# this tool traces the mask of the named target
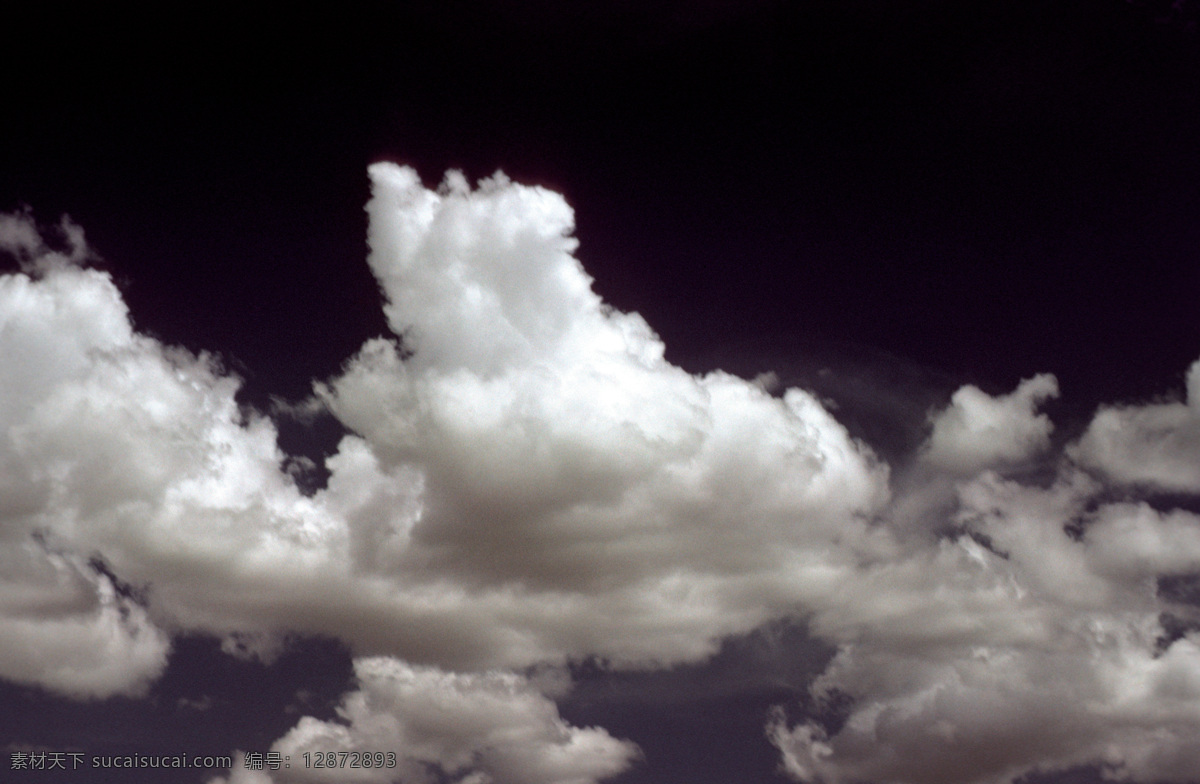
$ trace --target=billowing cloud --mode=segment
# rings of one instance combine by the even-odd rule
[[[1196,701],[1199,687],[1200,647],[1195,639],[1180,640],[1159,656],[1154,654],[1154,629],[1126,623],[1107,623],[1088,617],[1065,633],[1058,645],[1049,640],[1027,648],[978,647],[911,653],[874,648],[843,652],[820,681],[823,688],[849,689],[859,702],[845,726],[831,738],[814,722],[788,728],[780,718],[769,725],[768,733],[783,752],[784,768],[800,781],[843,782],[894,782],[1007,784],[1028,773],[1097,764],[1117,780],[1192,782],[1198,769]]]
[[[391,667],[506,668],[594,655],[641,665],[701,659],[725,636],[750,630],[812,594],[834,589],[830,574],[889,544],[867,519],[886,499],[886,470],[810,396],[795,389],[775,398],[753,383],[720,373],[695,378],[664,361],[662,344],[641,318],[604,307],[572,252],[570,211],[557,195],[495,179],[474,193],[452,176],[440,192],[427,191],[406,169],[375,167],[371,262],[386,290],[393,327],[405,343],[371,340],[340,376],[317,388],[323,402],[354,431],[329,461],[329,486],[306,498],[283,469],[272,422],[235,404],[238,382],[209,357],[169,347],[134,331],[120,293],[106,274],[81,267],[86,247],[56,252],[22,215],[6,223],[6,246],[26,271],[1,278],[3,386],[4,537],[28,551],[30,563],[5,562],[4,597],[16,624],[0,646],[0,675],[78,696],[135,693],[161,671],[172,631],[207,631],[228,637],[229,649],[271,651],[280,634],[328,633]],[[477,763],[500,780],[593,780],[627,765],[631,748],[600,730],[574,730],[547,713],[553,703],[513,686],[506,675],[460,675],[411,668],[427,686],[483,691],[536,724],[511,730],[527,740],[480,751]],[[465,738],[443,761],[450,769],[467,765]],[[839,556],[818,557],[837,540]]]
[[[1200,517],[1182,510],[1161,513],[1142,503],[1102,502],[1104,486],[1065,463],[1056,482],[1046,488],[1025,485],[985,471],[959,485],[953,519],[958,531],[929,550],[866,569],[838,600],[814,615],[814,629],[840,646],[836,658],[812,688],[817,702],[849,698],[852,706],[844,724],[834,730],[812,719],[789,725],[782,710],[768,724],[768,736],[783,752],[783,768],[801,782],[1009,783],[1030,772],[1096,765],[1120,780],[1193,782],[1200,767],[1200,630],[1194,608],[1175,606],[1157,590],[1158,577],[1199,575]],[[1180,634],[1168,635],[1162,620],[1169,611],[1188,619]]]
[[[138,350],[121,297],[105,275],[73,266],[70,258],[84,255],[78,245],[67,255],[47,249],[28,215],[17,215],[0,221],[0,244],[27,265],[46,271],[37,281],[22,273],[0,277],[0,367],[4,368],[0,401],[0,654],[0,677],[53,689],[75,697],[100,697],[141,692],[164,668],[169,642],[138,605],[117,590],[110,578],[88,564],[89,550],[61,546],[60,537],[106,495],[121,503],[138,502],[138,478],[123,474],[119,458],[138,459],[138,444],[113,437],[122,423],[99,423],[85,401],[87,380],[110,356]],[[81,491],[65,516],[55,515],[63,498],[72,494],[72,486]],[[129,445],[131,455],[120,454]]]
[[[286,753],[399,749],[392,779],[480,784],[592,783],[627,768],[637,751],[601,728],[576,728],[559,717],[552,694],[515,671],[593,657],[613,666],[660,667],[707,658],[723,639],[780,618],[798,619],[838,653],[813,688],[814,701],[848,705],[845,723],[777,713],[766,727],[789,773],[805,782],[1007,783],[1029,772],[1099,764],[1120,778],[1186,782],[1200,766],[1200,639],[1194,608],[1158,589],[1163,581],[1200,575],[1200,518],[1188,510],[1158,508],[1136,497],[1142,489],[1196,492],[1198,362],[1189,373],[1188,402],[1106,409],[1036,486],[1012,471],[1049,450],[1052,422],[1038,408],[1059,392],[1053,375],[1036,375],[1001,397],[964,386],[930,419],[931,434],[895,488],[886,466],[807,391],[779,390],[721,372],[695,376],[665,361],[663,343],[641,317],[605,306],[574,254],[573,213],[559,195],[494,177],[473,189],[457,173],[429,190],[409,168],[373,165],[369,263],[382,287],[392,337],[371,339],[300,408],[322,406],[350,430],[328,462],[329,484],[306,496],[285,469],[271,420],[236,404],[238,381],[214,361],[138,334],[110,277],[82,266],[89,253],[78,228],[65,221],[48,241],[24,214],[0,220],[0,244],[24,270],[0,277],[0,577],[0,677],[81,697],[138,693],[163,670],[171,633],[194,630],[223,636],[228,651],[270,659],[289,632],[336,636],[354,651],[359,686],[344,697],[337,722],[305,716],[273,748]],[[230,784],[278,784],[327,780],[295,766],[288,772],[234,769]],[[364,768],[328,780],[392,780]],[[1165,614],[1182,619],[1168,634]]]
[[[1143,405],[1102,407],[1096,414],[1085,434],[1070,452],[1080,462],[1101,472],[1111,481],[1125,485],[1137,485],[1168,492],[1200,493],[1200,360],[1188,370],[1184,402],[1166,402]]]
[[[1086,530],[1086,542],[1090,547],[1090,555],[1095,565],[1107,575],[1140,583],[1149,578],[1164,576],[1200,574],[1200,516],[1179,509],[1166,513],[1157,511],[1144,502],[1111,504],[1103,507],[1093,516]]]
[[[169,646],[168,637],[151,623],[143,609],[119,594],[110,579],[72,557],[50,552],[34,542],[5,542],[0,554],[0,677],[14,682],[40,686],[79,699],[141,694],[164,670]]]
[[[168,599],[172,591],[207,590],[212,587],[211,561],[234,556],[233,572],[306,534],[305,501],[280,472],[274,429],[263,419],[244,420],[233,398],[237,380],[222,375],[209,359],[164,346],[133,331],[122,298],[107,274],[80,268],[64,257],[45,261],[49,252],[31,260],[32,276],[22,273],[0,277],[0,363],[5,368],[0,413],[1,536],[17,555],[4,559],[5,608],[11,608],[12,633],[0,645],[0,665],[10,677],[80,695],[135,691],[162,668],[168,643],[162,629],[173,625]],[[106,566],[130,583],[150,587],[142,604],[113,588]],[[71,604],[60,597],[69,589],[81,597]],[[102,666],[88,664],[96,658],[113,659]]]
[[[26,271],[42,271],[79,264],[89,258],[90,254],[82,228],[65,215],[49,232],[54,243],[47,243],[47,237],[34,221],[30,212],[0,214],[0,251],[16,259]]]
[[[318,763],[261,773],[263,781],[278,784],[318,784],[322,782],[386,784],[397,780],[414,784],[430,784],[445,780],[475,784],[590,784],[623,771],[638,754],[636,745],[614,739],[604,729],[571,727],[560,718],[554,702],[525,677],[508,673],[455,674],[428,667],[414,667],[390,657],[357,659],[354,666],[360,689],[347,694],[338,710],[339,721],[320,721],[306,716],[271,749],[297,763],[307,755]],[[359,768],[336,764],[321,768],[326,759],[343,759],[358,759]]]
[[[66,552],[97,553],[124,581],[145,586],[150,613],[163,628],[199,629],[249,639],[290,631],[335,634],[360,652],[454,667],[517,667],[590,654],[640,664],[702,659],[724,635],[746,632],[829,586],[829,570],[890,545],[867,519],[886,499],[886,471],[810,395],[795,389],[775,398],[755,384],[720,372],[695,378],[663,360],[663,345],[640,317],[604,307],[572,252],[571,212],[559,195],[496,178],[473,193],[453,175],[438,193],[423,188],[411,171],[383,164],[372,169],[371,265],[384,287],[391,326],[405,342],[369,341],[340,376],[318,387],[319,397],[353,431],[329,462],[329,487],[306,498],[283,470],[271,421],[236,406],[237,382],[210,361],[134,333],[120,295],[105,274],[69,265],[36,276],[8,275],[3,357],[22,371],[7,382],[5,400],[13,481],[11,530],[20,537],[39,530]],[[817,558],[837,540],[839,556]]]
[[[994,397],[973,386],[964,386],[954,393],[950,405],[932,419],[933,430],[923,452],[924,459],[941,470],[969,474],[986,467],[1013,463],[1030,457],[1047,448],[1053,427],[1047,415],[1037,413],[1038,408],[1045,400],[1058,396],[1058,386],[1054,375],[1042,374],[1023,381],[1012,394]]]
[[[455,174],[437,192],[425,189],[413,171],[382,163],[372,168],[370,263],[385,292],[390,326],[405,342],[374,340],[320,394],[335,415],[362,438],[346,442],[345,454],[377,461],[379,472],[407,477],[410,514],[376,537],[355,568],[456,589],[428,597],[459,608],[443,617],[470,617],[480,656],[509,667],[547,658],[595,653],[616,660],[662,663],[705,656],[718,636],[749,630],[821,585],[809,553],[840,538],[846,555],[880,546],[865,519],[886,497],[886,473],[810,395],[794,389],[777,399],[748,381],[719,373],[695,378],[663,360],[664,345],[639,316],[606,308],[573,253],[572,213],[559,195],[513,184],[498,176],[473,191]]]

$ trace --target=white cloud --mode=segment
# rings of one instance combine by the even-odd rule
[[[1085,434],[1069,453],[1079,462],[1102,473],[1109,480],[1126,485],[1139,485],[1158,490],[1200,494],[1200,360],[1188,370],[1186,401],[1158,403],[1136,406],[1104,406],[1097,412]]]
[[[29,541],[7,543],[0,551],[0,677],[13,682],[39,686],[79,699],[141,694],[165,669],[169,639],[150,622],[143,608],[118,595],[110,580],[72,558],[52,553]]]
[[[91,253],[85,240],[83,229],[65,215],[54,229],[58,235],[60,249],[51,249],[29,212],[15,213],[0,213],[0,251],[16,258],[26,272],[40,272],[77,265],[89,258]]]
[[[986,467],[1015,463],[1029,458],[1048,447],[1053,425],[1046,415],[1037,413],[1038,408],[1044,401],[1058,396],[1058,385],[1054,375],[1040,374],[1021,382],[1013,393],[995,398],[972,386],[964,386],[955,392],[948,407],[932,418],[933,430],[923,450],[923,459],[940,470],[969,475]]]
[[[705,656],[719,635],[747,631],[814,588],[802,564],[811,548],[829,546],[836,537],[868,549],[877,545],[862,518],[884,501],[886,473],[811,396],[793,389],[777,400],[752,382],[717,373],[697,379],[664,361],[662,343],[639,316],[605,308],[572,252],[572,212],[558,195],[493,178],[473,193],[453,174],[438,193],[425,189],[411,170],[383,164],[372,167],[370,265],[384,288],[390,325],[414,354],[406,358],[387,340],[370,341],[341,376],[318,390],[333,412],[362,438],[345,442],[346,464],[377,460],[379,473],[406,477],[409,513],[368,551],[372,565],[426,586],[447,585],[453,590],[427,593],[427,601],[460,608],[443,616],[469,619],[481,644],[479,664],[523,665],[539,659],[594,653],[618,660],[666,662]],[[345,489],[336,467],[330,490],[335,497]]]
[[[844,650],[822,679],[821,687],[849,689],[858,701],[845,727],[830,739],[817,724],[806,723],[790,729],[778,719],[767,730],[784,755],[784,766],[797,780],[836,783],[858,781],[903,782],[914,784],[1006,784],[1029,772],[1059,770],[1086,764],[1101,764],[1121,780],[1191,782],[1200,768],[1200,754],[1195,743],[1200,723],[1196,705],[1200,692],[1200,636],[1179,640],[1157,659],[1153,653],[1153,629],[1089,618],[1065,629],[1056,643],[1021,649],[985,647],[940,652],[940,657],[879,649]],[[881,684],[881,672],[891,679]]]
[[[374,165],[369,257],[396,340],[369,340],[338,376],[316,386],[316,398],[353,431],[329,460],[329,486],[306,498],[283,467],[271,421],[236,405],[237,382],[214,362],[137,334],[112,279],[78,264],[88,253],[80,232],[64,223],[65,251],[52,251],[24,215],[0,221],[0,241],[28,270],[0,279],[0,412],[0,677],[84,697],[138,692],[162,670],[169,631],[200,630],[223,635],[229,652],[271,659],[286,632],[336,635],[355,651],[360,686],[342,702],[342,723],[305,718],[276,746],[287,751],[404,749],[400,778],[419,782],[432,765],[464,782],[594,782],[624,769],[634,750],[601,730],[569,727],[549,696],[510,670],[594,655],[621,666],[661,666],[706,658],[721,639],[781,617],[801,617],[840,652],[816,687],[854,697],[849,723],[829,737],[816,724],[775,719],[768,729],[792,775],[807,781],[1006,782],[1029,771],[1103,762],[1122,775],[1182,782],[1199,764],[1192,740],[1200,735],[1200,637],[1185,635],[1160,652],[1158,577],[1200,572],[1196,515],[1104,500],[1102,481],[1192,490],[1200,362],[1189,374],[1189,402],[1102,411],[1071,455],[1100,479],[1066,465],[1051,487],[1030,487],[996,475],[1047,450],[1053,425],[1038,407],[1058,393],[1053,375],[1035,376],[1000,398],[964,386],[939,415],[900,498],[890,498],[888,471],[810,394],[716,372],[695,377],[665,361],[663,344],[641,317],[605,307],[573,253],[572,213],[560,196],[495,177],[474,190],[453,173],[439,191],[425,189],[410,169]],[[134,602],[86,560],[93,554],[140,595]],[[269,774],[237,769],[229,784],[266,784]]]
[[[237,408],[237,383],[207,358],[168,348],[132,330],[124,303],[107,275],[66,264],[0,279],[4,303],[0,358],[16,369],[3,394],[4,460],[14,467],[6,528],[17,539],[44,530],[64,552],[99,553],[123,580],[147,587],[150,616],[162,628],[207,630],[269,654],[280,632],[335,634],[361,654],[384,654],[454,668],[518,667],[592,654],[627,663],[660,664],[706,657],[724,635],[747,631],[831,586],[831,572],[891,544],[866,518],[886,500],[886,472],[809,394],[790,389],[777,399],[754,383],[720,373],[695,378],[663,360],[663,344],[640,317],[604,307],[572,252],[571,211],[557,194],[493,179],[474,192],[453,175],[439,193],[424,189],[409,170],[377,165],[371,211],[371,265],[386,290],[388,318],[415,354],[402,360],[393,342],[370,340],[339,377],[318,388],[330,409],[354,430],[331,460],[328,489],[306,498],[283,469],[271,421]]]
[[[483,784],[592,784],[622,771],[639,755],[636,745],[615,739],[602,729],[571,727],[559,717],[555,704],[530,681],[520,675],[498,672],[456,674],[429,667],[415,667],[390,657],[356,659],[355,670],[360,689],[346,695],[338,711],[339,721],[324,722],[307,716],[271,748],[294,760],[290,769],[270,772],[268,780],[280,784],[316,784],[320,782],[383,784],[397,780],[414,784],[437,781],[429,772],[434,769],[456,781]],[[331,753],[369,754],[370,766],[364,768],[300,766],[304,754]]]
[[[1200,574],[1200,516],[1180,510],[1161,513],[1144,504],[1121,503],[1103,506],[1095,515],[1086,530],[1085,540],[1089,547],[1091,561],[1106,574],[1140,583],[1159,576]]]
[[[768,725],[768,736],[782,751],[784,768],[799,781],[1006,784],[1026,773],[1100,764],[1125,780],[1191,782],[1200,766],[1200,634],[1190,633],[1160,651],[1160,613],[1165,607],[1155,592],[1154,576],[1196,572],[1199,520],[1186,513],[1159,514],[1136,504],[1102,504],[1088,511],[1101,486],[1070,470],[1046,490],[1007,481],[987,472],[962,486],[957,517],[965,532],[931,550],[869,568],[813,618],[818,634],[839,644],[839,654],[814,686],[814,694],[846,693],[855,701],[845,726],[831,736],[812,720],[789,727],[780,713]],[[1068,524],[1082,525],[1082,536],[1069,533]]]
[[[88,252],[76,246],[68,258],[28,238],[29,218],[19,215],[7,234],[32,272],[0,276],[0,455],[0,539],[11,554],[0,563],[0,621],[9,632],[0,639],[0,675],[78,696],[137,693],[162,670],[168,645],[165,630],[180,626],[228,632],[231,614],[221,607],[226,598],[237,605],[258,564],[287,564],[296,573],[329,557],[312,543],[336,539],[337,524],[301,495],[281,469],[274,429],[266,419],[243,416],[234,399],[238,380],[224,375],[209,358],[166,347],[132,330],[126,305],[108,275],[76,265]],[[144,608],[115,592],[111,582],[86,563],[95,554],[122,580],[142,587],[150,605]],[[261,633],[285,626],[265,613],[247,623],[249,631]],[[195,601],[203,604],[208,616],[197,620],[186,612]]]
[[[7,249],[19,248],[31,266],[43,268],[44,276],[36,281],[23,274],[0,276],[0,366],[5,368],[0,397],[0,540],[4,552],[0,569],[0,675],[14,681],[43,686],[78,698],[140,693],[164,668],[168,642],[141,608],[116,593],[110,581],[85,564],[88,551],[63,546],[63,536],[75,520],[54,519],[53,511],[74,484],[86,492],[73,507],[72,518],[91,511],[91,501],[110,493],[124,503],[136,503],[139,490],[114,460],[127,444],[135,454],[137,445],[107,436],[120,432],[121,423],[102,423],[75,407],[78,422],[68,422],[72,386],[93,371],[100,355],[133,349],[137,342],[129,328],[125,308],[110,280],[99,272],[79,269],[31,238],[32,223],[27,216],[8,216],[0,231]],[[57,417],[65,429],[39,428],[38,419]]]
[[[44,245],[42,237],[30,215],[26,213],[20,213],[12,214],[0,214],[0,250],[16,257],[20,260],[27,259],[37,253]]]
[[[32,272],[0,276],[0,358],[7,370],[0,399],[0,460],[6,467],[2,535],[25,544],[36,534],[70,558],[99,554],[120,579],[146,588],[147,613],[133,613],[162,653],[163,629],[208,630],[268,655],[279,634],[292,631],[338,635],[361,654],[387,654],[452,668],[517,667],[589,654],[641,665],[704,658],[725,634],[745,632],[831,586],[831,573],[889,543],[865,518],[886,500],[886,472],[811,396],[793,389],[776,399],[754,383],[719,373],[695,378],[663,360],[663,345],[640,317],[604,307],[572,251],[570,208],[555,194],[494,179],[473,193],[453,176],[439,194],[421,188],[411,171],[374,166],[370,263],[386,289],[391,323],[416,353],[402,361],[392,342],[373,340],[320,393],[331,409],[355,430],[331,460],[329,488],[305,498],[283,469],[271,421],[237,408],[237,382],[211,361],[134,333],[125,304],[108,275],[78,266],[86,246],[61,257],[33,237],[27,216],[9,221],[6,236]],[[20,678],[58,688],[51,673],[22,672]],[[119,688],[138,689],[147,675],[142,666]],[[9,587],[15,594],[28,589],[18,574]]]

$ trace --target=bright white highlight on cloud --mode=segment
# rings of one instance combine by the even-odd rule
[[[122,300],[105,275],[73,266],[69,257],[46,249],[29,216],[19,215],[0,219],[0,246],[30,267],[46,270],[37,282],[22,273],[0,277],[0,367],[4,368],[0,409],[0,677],[22,683],[39,685],[80,698],[140,693],[164,668],[169,641],[149,620],[145,611],[117,593],[109,579],[86,565],[88,551],[60,545],[62,534],[107,501],[135,505],[142,488],[136,478],[123,475],[118,455],[129,445],[136,460],[137,446],[115,437],[114,423],[98,424],[86,391],[91,381],[144,346],[131,332]],[[81,259],[85,249],[76,244],[70,255]],[[70,496],[69,511],[59,505]]]
[[[572,251],[572,213],[561,197],[543,189],[514,185],[499,176],[472,192],[453,174],[437,193],[424,188],[413,171],[383,163],[372,167],[370,264],[384,288],[390,325],[413,354],[405,359],[391,341],[370,341],[339,378],[318,389],[333,413],[363,438],[345,442],[346,454],[370,454],[383,473],[408,477],[411,515],[393,527],[355,568],[393,574],[398,583],[454,586],[424,596],[474,628],[475,660],[468,661],[461,645],[437,655],[470,664],[520,666],[542,659],[595,654],[619,661],[664,663],[704,657],[720,635],[748,631],[812,592],[826,589],[808,555],[841,537],[844,557],[882,546],[863,518],[886,499],[886,473],[811,396],[794,389],[778,400],[748,381],[717,373],[699,379],[663,361],[663,344],[639,316],[605,308]]]
[[[5,541],[0,552],[0,651],[0,677],[18,683],[37,685],[79,699],[141,694],[165,667],[169,643],[167,637],[150,623],[143,609],[118,596],[111,582],[68,557],[44,551],[41,547]]]
[[[766,727],[787,771],[799,781],[1006,784],[1029,772],[1096,764],[1126,780],[1191,782],[1200,766],[1200,611],[1157,585],[1200,576],[1200,517],[1105,494],[1112,487],[1200,493],[1200,362],[1189,371],[1187,402],[1103,409],[1040,484],[1021,483],[1012,472],[1048,452],[1053,424],[1038,408],[1059,393],[1054,376],[1038,374],[1002,397],[964,386],[936,415],[905,486],[889,488],[889,471],[807,391],[781,391],[720,372],[695,377],[665,361],[663,343],[642,318],[606,307],[574,254],[572,211],[558,194],[494,177],[473,189],[456,173],[432,191],[409,168],[373,165],[369,263],[382,287],[393,339],[370,339],[336,377],[315,384],[315,399],[351,430],[331,459],[328,487],[305,497],[284,470],[272,421],[236,405],[237,381],[212,361],[138,334],[110,277],[82,266],[89,253],[78,228],[64,220],[53,250],[26,214],[0,217],[0,246],[26,270],[0,279],[0,677],[82,698],[139,693],[162,672],[172,632],[203,631],[224,637],[230,650],[269,658],[287,632],[334,635],[354,649],[359,685],[342,700],[340,723],[304,717],[274,748],[286,751],[404,749],[393,775],[406,782],[436,782],[433,770],[468,784],[592,784],[624,770],[638,754],[632,743],[562,721],[552,698],[515,670],[587,657],[644,668],[705,659],[721,640],[780,618],[799,618],[839,652],[813,692],[851,698],[849,719],[837,732],[782,708]],[[234,770],[228,784],[283,784],[326,780],[295,767],[290,773]],[[376,771],[340,772],[337,781],[388,781]],[[1163,614],[1179,619],[1184,631],[1165,636]]]
[[[172,595],[198,595],[219,606],[225,577],[283,557],[298,558],[295,568],[304,568],[303,554],[297,545],[331,526],[280,472],[274,427],[264,418],[244,419],[233,398],[238,382],[222,374],[208,359],[164,346],[132,331],[124,302],[108,275],[78,267],[68,258],[37,245],[26,262],[34,277],[21,273],[0,277],[0,365],[5,369],[0,400],[0,534],[13,550],[0,567],[14,603],[0,599],[13,631],[0,641],[0,673],[81,697],[136,692],[161,671],[169,644],[163,630],[177,626],[181,615],[172,609]],[[99,570],[86,564],[95,553],[124,581],[149,588],[150,604],[143,608],[117,590]],[[60,598],[68,588],[81,598],[71,603]],[[21,249],[31,248],[24,231]],[[43,602],[28,598],[45,591]]]

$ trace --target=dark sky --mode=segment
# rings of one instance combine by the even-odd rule
[[[725,341],[799,335],[862,343],[998,385],[1051,367],[1065,384],[1113,398],[1151,394],[1163,369],[1184,366],[1198,337],[1188,309],[1197,288],[1198,52],[1188,8],[1172,23],[1152,3],[1088,2],[950,4],[933,2],[475,3],[374,3],[338,13],[271,8],[141,14],[19,12],[5,35],[7,85],[2,204],[28,204],[47,220],[69,212],[129,282],[128,296],[139,324],[170,341],[226,352],[249,366],[249,390],[299,395],[382,325],[371,305],[374,286],[362,264],[364,165],[381,158],[411,164],[432,184],[451,166],[476,179],[501,169],[517,180],[553,186],[576,208],[582,260],[614,306],[644,314],[680,360],[695,366]]]
[[[297,402],[338,371],[368,338],[390,334],[366,255],[368,165],[382,160],[413,166],[429,188],[455,167],[473,182],[496,171],[561,193],[575,210],[578,257],[609,305],[641,314],[666,344],[666,359],[694,373],[723,368],[747,377],[770,370],[839,404],[847,427],[885,457],[914,449],[927,434],[926,413],[966,382],[996,395],[1041,372],[1055,373],[1063,400],[1047,403],[1065,437],[1079,435],[1100,402],[1142,402],[1182,388],[1185,370],[1200,354],[1200,44],[1196,4],[1115,0],[956,2],[776,0],[462,2],[445,0],[302,10],[280,4],[139,10],[46,5],[6,12],[0,35],[0,212],[29,208],[42,225],[69,213],[116,280],[137,329],[165,343],[213,353],[244,382],[238,402],[265,412],[274,398]],[[800,704],[834,649],[788,626],[729,641],[714,660],[661,673],[605,676],[578,664],[578,687],[559,703],[564,719],[639,742],[647,759],[615,781],[625,784],[785,781],[762,727],[771,704]],[[230,659],[207,637],[184,637],[150,708],[138,701],[80,705],[24,686],[0,684],[0,742],[65,747],[186,747],[202,754],[270,746],[303,712],[326,719],[353,676],[347,649],[329,638],[305,638],[255,687],[257,663]],[[346,432],[327,415],[313,424],[279,418],[281,446],[320,461]],[[188,725],[189,675],[202,672],[214,707]],[[127,741],[96,733],[100,721],[128,727]]]

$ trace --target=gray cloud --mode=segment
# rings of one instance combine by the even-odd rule
[[[1138,485],[1166,492],[1200,493],[1200,360],[1188,370],[1186,398],[1181,402],[1167,402],[1128,406],[1105,406],[1098,411],[1080,441],[1072,447],[1071,454],[1078,461],[1102,473],[1111,481],[1125,485]]]
[[[25,212],[0,214],[0,251],[15,258],[26,272],[39,272],[76,265],[85,261],[91,256],[82,228],[65,215],[51,230],[51,243],[36,224],[30,212]]]
[[[261,780],[285,784],[316,784],[320,782],[360,782],[364,784],[388,784],[396,780],[431,784],[439,780],[433,770],[457,782],[531,784],[592,784],[622,771],[639,754],[635,745],[614,739],[604,729],[573,727],[563,722],[553,701],[540,691],[537,684],[519,675],[504,673],[456,674],[429,667],[414,667],[390,657],[357,659],[355,669],[360,689],[346,695],[338,711],[340,721],[319,721],[307,716],[272,746],[273,750],[298,761],[306,754],[370,754],[370,763],[364,768],[294,766],[261,776],[236,771],[227,784],[249,784]],[[375,755],[381,750],[393,750],[392,754]]]

